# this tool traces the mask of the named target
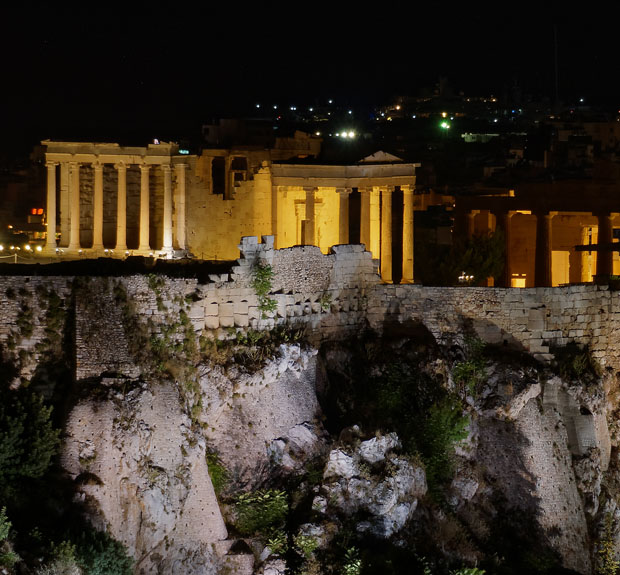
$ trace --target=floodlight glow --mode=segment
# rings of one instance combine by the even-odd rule
[[[348,137],[350,138],[354,138],[355,136],[355,132],[353,131],[349,131],[348,133]]]
[[[444,129],[448,129],[450,128],[450,124],[447,122],[442,122],[440,125],[440,127]]]
[[[36,247],[36,251],[39,252],[43,251],[42,250],[42,248],[40,245]]]

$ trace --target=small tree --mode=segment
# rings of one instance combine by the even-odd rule
[[[17,390],[6,390],[0,394],[0,491],[10,490],[22,479],[41,477],[47,469],[59,446],[59,430],[54,429],[50,420],[51,408],[44,405],[41,397],[23,388]]]

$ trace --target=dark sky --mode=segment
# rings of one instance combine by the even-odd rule
[[[168,3],[164,8],[152,2],[115,3],[23,2],[3,19],[0,42],[4,78],[1,99],[3,141],[34,142],[43,138],[85,138],[116,139],[133,135],[140,142],[158,133],[197,129],[201,122],[220,112],[230,112],[254,102],[288,104],[312,103],[331,97],[350,104],[381,101],[393,94],[416,94],[422,87],[434,85],[440,75],[447,76],[455,87],[472,95],[493,93],[497,95],[516,80],[527,94],[554,96],[554,23],[558,33],[560,94],[564,100],[580,95],[616,106],[619,53],[615,17],[601,12],[556,15],[525,10],[523,6],[496,2],[493,13],[466,9],[430,8],[411,3],[375,4],[372,10],[360,8],[361,4],[254,3],[250,10],[241,3]]]

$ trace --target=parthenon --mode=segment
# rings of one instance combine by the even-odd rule
[[[427,198],[414,196],[416,165],[384,153],[374,154],[353,165],[319,165],[307,161],[293,149],[289,160],[282,159],[282,150],[272,155],[270,149],[206,150],[199,155],[181,153],[177,144],[154,143],[144,147],[124,147],[117,144],[44,141],[47,171],[47,253],[61,253],[64,258],[140,255],[171,258],[189,255],[207,260],[230,260],[238,257],[237,245],[241,236],[274,235],[276,249],[298,245],[317,245],[326,253],[333,244],[363,243],[380,263],[379,271],[385,282],[413,283],[414,209],[424,209]]]

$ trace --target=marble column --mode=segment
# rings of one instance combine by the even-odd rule
[[[55,162],[46,162],[47,172],[47,201],[46,214],[47,224],[46,245],[46,249],[53,251],[57,248],[56,239],[56,166],[59,165]]]
[[[380,212],[381,214],[380,195],[380,189],[374,187],[370,190],[369,199],[369,246],[366,248],[370,250],[374,259],[379,259],[381,255],[380,247],[381,243],[381,238],[380,233],[381,225]]]
[[[116,241],[115,250],[121,252],[127,251],[127,247],[126,242],[127,220],[127,166],[124,162],[120,162],[114,165],[117,171],[117,210],[116,233]]]
[[[472,210],[467,212],[466,216],[467,220],[466,224],[467,238],[468,240],[472,238],[475,232],[475,217],[481,212],[478,210]]]
[[[94,177],[93,217],[93,241],[92,250],[103,250],[103,168],[103,164],[97,161],[93,163]]]
[[[413,190],[408,186],[402,186],[403,200],[403,236],[402,247],[403,251],[402,256],[402,276],[401,283],[405,283],[409,284],[414,282],[414,219]]]
[[[504,268],[500,286],[511,287],[512,278],[511,267],[511,220],[514,212],[508,211],[499,211],[497,212],[493,212],[496,222],[495,231],[501,229],[504,236]]]
[[[343,189],[341,188],[336,190],[339,195],[339,244],[349,244],[349,200],[352,189],[348,188]]]
[[[552,219],[555,214],[551,212],[539,212],[535,214],[537,219],[536,234],[535,273],[535,287],[546,287],[552,285]]]
[[[164,179],[164,192],[163,215],[163,250],[170,252],[172,251],[172,188],[171,169],[170,165],[164,164],[162,168]]]
[[[393,189],[391,187],[381,191],[381,254],[380,258],[381,264],[381,278],[386,283],[392,283],[393,279],[392,276],[392,193]]]
[[[360,242],[365,245],[365,250],[371,251],[370,238],[370,190],[367,188],[358,188],[360,195]]]
[[[302,243],[305,245],[315,245],[315,194],[318,188],[304,188],[305,192],[305,219],[302,225]]]
[[[70,236],[68,250],[76,250],[80,249],[80,164],[77,162],[70,162],[69,167],[69,192],[70,214]]]
[[[141,177],[140,198],[139,240],[139,245],[138,250],[144,252],[150,252],[150,240],[149,236],[150,232],[149,225],[150,212],[149,201],[149,172],[150,166],[145,164],[140,164]]]
[[[70,231],[70,216],[71,212],[70,208],[69,173],[69,163],[65,162],[60,162],[60,229],[61,237],[60,246],[67,246],[69,241]]]
[[[613,243],[613,233],[612,216],[609,212],[597,214],[598,224],[598,244],[609,244]],[[597,253],[596,276],[608,276],[613,274],[613,251],[610,249],[606,249],[604,245],[602,250],[600,247]]]
[[[175,164],[176,185],[177,183],[176,192],[175,212],[176,216],[176,239],[178,249],[182,250],[186,250],[186,172],[187,164]]]

